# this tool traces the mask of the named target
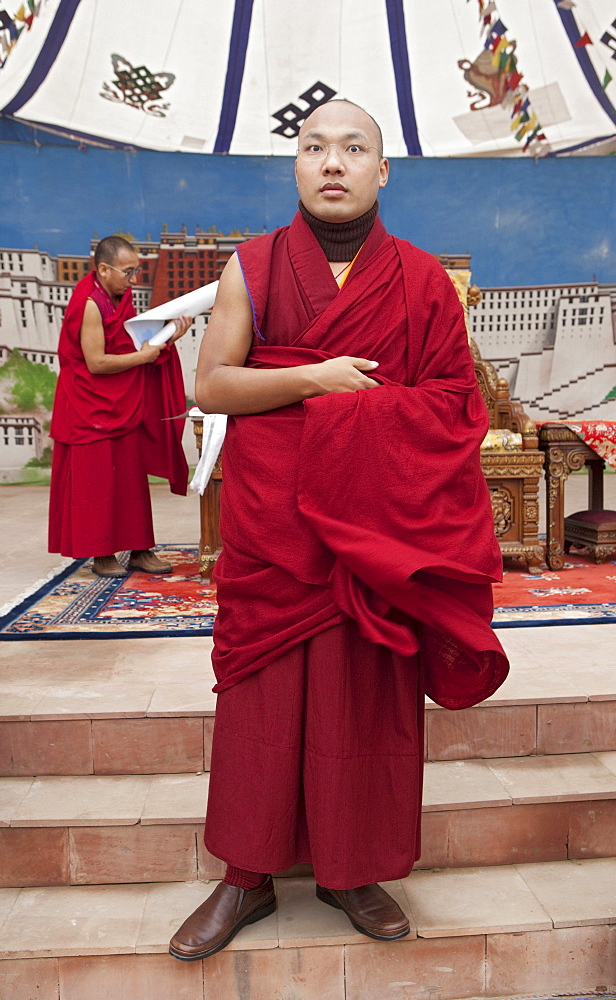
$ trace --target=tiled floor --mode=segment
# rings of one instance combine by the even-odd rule
[[[0,490],[0,524],[2,531],[3,574],[0,580],[0,608],[65,562],[61,555],[47,553],[47,516],[49,489],[45,486],[23,486],[1,485]],[[172,495],[165,485],[153,485],[151,489],[156,540],[160,543],[189,543],[198,541],[199,507],[198,496],[191,492],[185,498]]]

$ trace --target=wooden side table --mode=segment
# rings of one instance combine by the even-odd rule
[[[546,423],[541,426],[539,433],[539,448],[545,452],[545,467],[547,502],[547,541],[546,560],[550,569],[559,570],[564,566],[565,546],[564,491],[565,483],[570,473],[581,470],[586,464],[589,470],[589,509],[594,510],[603,510],[603,473],[605,461],[578,437],[565,423]]]
[[[210,480],[204,492],[200,497],[200,530],[199,553],[199,573],[203,580],[210,583],[215,562],[222,549],[222,542],[219,529],[219,516],[220,494],[222,483],[221,456],[219,456],[214,467]],[[192,417],[193,427],[199,456],[202,449],[203,423],[202,417]]]

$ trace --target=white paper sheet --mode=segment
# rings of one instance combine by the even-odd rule
[[[213,469],[222,447],[226,430],[227,418],[226,414],[203,414],[195,407],[190,410],[190,416],[200,415],[203,419],[203,431],[201,456],[190,485],[191,490],[203,494],[210,479]]]
[[[125,321],[124,327],[131,337],[138,351],[146,340],[153,344],[160,345],[166,342],[175,332],[175,324],[169,321],[184,315],[193,317],[204,313],[212,308],[215,300],[219,282],[215,281],[153,308],[137,316]]]

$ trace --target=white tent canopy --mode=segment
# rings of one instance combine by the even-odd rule
[[[266,155],[294,155],[298,126],[312,108],[332,96],[348,98],[365,107],[382,124],[386,156],[487,156],[599,155],[616,149],[616,10],[611,0],[310,0],[81,0],[0,1],[0,110],[1,114],[102,144],[172,151]]]

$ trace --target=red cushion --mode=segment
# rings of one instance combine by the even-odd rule
[[[574,521],[592,525],[596,525],[605,528],[612,528],[616,529],[616,511],[602,509],[600,510],[590,510],[580,511],[568,516],[565,520],[567,522]]]

